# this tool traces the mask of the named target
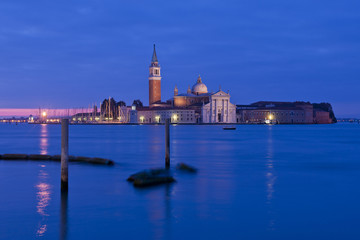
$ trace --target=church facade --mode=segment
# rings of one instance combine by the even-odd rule
[[[230,102],[230,94],[219,90],[216,92],[208,92],[208,88],[203,82],[200,76],[192,87],[187,89],[186,93],[179,93],[178,89],[175,85],[173,98],[170,99],[165,102],[161,102],[161,79],[160,68],[154,44],[153,53],[149,70],[149,106],[136,109],[134,106],[130,112],[130,123],[164,123],[167,118],[170,118],[172,123],[236,123],[236,106]]]
[[[205,123],[236,123],[236,105],[230,103],[230,95],[220,90],[219,91],[210,95],[209,103],[203,106],[202,107],[201,111],[202,115],[202,121]]]

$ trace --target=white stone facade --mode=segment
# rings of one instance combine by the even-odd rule
[[[201,110],[202,114],[202,123],[236,123],[236,105],[230,103],[230,95],[220,90],[219,91],[213,94],[209,97],[209,103],[203,106]]]

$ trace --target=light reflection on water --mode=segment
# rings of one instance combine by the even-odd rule
[[[39,181],[37,185],[35,186],[37,190],[37,204],[36,209],[37,207],[37,213],[41,216],[41,220],[39,222],[39,226],[36,232],[36,236],[41,237],[46,233],[47,229],[47,218],[49,215],[47,212],[47,208],[51,199],[51,186],[48,182],[48,173],[46,170],[46,165],[38,165],[41,167],[39,171],[38,177]],[[48,144],[49,146],[48,139],[49,135],[48,130],[48,124],[41,124],[40,133],[40,154],[48,154]]]
[[[273,195],[275,191],[274,187],[275,183],[277,177],[276,176],[274,165],[274,159],[273,138],[273,126],[268,126],[268,137],[267,142],[266,163],[266,179],[267,202],[266,202],[269,207],[269,211],[268,209],[270,220],[269,219],[268,229],[271,230],[275,230],[275,222],[274,215],[275,215],[274,211],[272,207],[272,203]]]
[[[49,146],[48,139],[48,125],[46,124],[41,124],[40,135],[40,154],[48,154],[48,144]]]
[[[38,177],[39,181],[35,187],[37,190],[36,194],[37,204],[36,206],[37,212],[41,217],[41,219],[38,224],[38,228],[36,232],[36,236],[39,237],[43,237],[47,230],[47,218],[49,215],[47,211],[51,198],[51,190],[52,186],[48,183],[47,182],[48,178],[48,174],[46,170],[45,171],[46,166],[44,165],[38,165],[41,167],[39,171]]]
[[[273,197],[275,180],[276,180],[276,177],[274,173],[274,164],[273,147],[272,126],[269,126],[268,133],[267,147],[266,160],[266,164],[267,170],[266,175],[267,181],[266,186],[267,184],[267,202],[270,203]]]

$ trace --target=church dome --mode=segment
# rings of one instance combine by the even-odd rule
[[[208,93],[208,91],[206,85],[203,83],[202,82],[200,75],[197,80],[197,83],[193,85],[192,89],[192,93],[197,95],[200,94]]]

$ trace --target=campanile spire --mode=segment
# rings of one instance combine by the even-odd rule
[[[149,69],[149,104],[150,108],[154,103],[161,102],[161,82],[160,65],[159,65],[156,53],[155,44],[154,45],[154,46],[152,58],[151,63]]]
[[[158,63],[158,59],[157,58],[155,44],[152,46],[154,46],[153,51],[152,59],[151,63]]]

